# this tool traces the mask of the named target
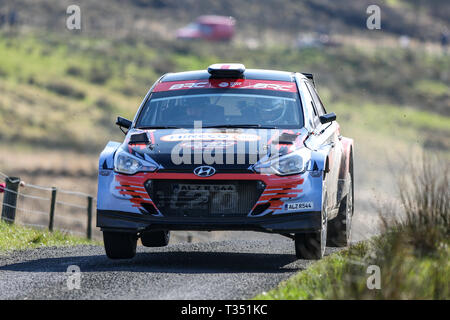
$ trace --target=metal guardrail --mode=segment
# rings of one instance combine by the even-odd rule
[[[54,228],[56,205],[74,208],[80,210],[85,210],[87,216],[86,233],[84,234],[88,239],[92,239],[92,221],[93,201],[97,199],[91,195],[85,193],[60,189],[53,187],[48,187],[30,184],[26,184],[18,177],[12,177],[0,172],[0,182],[4,181],[5,185],[0,190],[4,192],[1,216],[2,220],[8,223],[15,223],[17,211],[23,212],[27,214],[34,214],[48,217],[48,226],[37,224],[28,224],[24,223],[24,225],[36,227],[48,227],[48,231],[53,231]],[[26,209],[19,206],[18,201],[19,197],[41,201],[45,201],[50,203],[48,212],[37,210]],[[78,204],[57,200],[57,194],[63,194],[86,198],[86,206],[82,206]],[[43,197],[29,194],[19,191],[19,188],[27,188],[34,189],[50,193],[49,197]],[[81,224],[85,221],[73,217],[61,215],[57,218],[67,219]],[[62,229],[66,232],[70,230]],[[69,232],[78,233],[74,231]]]

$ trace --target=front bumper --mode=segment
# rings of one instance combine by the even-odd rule
[[[104,230],[125,230],[134,232],[149,229],[182,230],[242,230],[281,233],[298,233],[319,230],[321,226],[320,211],[322,207],[322,176],[311,176],[309,172],[295,176],[280,177],[272,175],[248,174],[217,174],[211,177],[201,179],[190,173],[141,173],[130,176],[121,175],[111,170],[103,170],[99,176],[99,185],[97,201],[97,226]],[[252,210],[248,214],[240,215],[215,214],[198,216],[185,216],[181,214],[177,216],[164,215],[164,211],[160,211],[145,187],[146,182],[150,180],[155,181],[159,179],[187,181],[195,178],[199,181],[208,181],[213,184],[218,180],[241,181],[263,181],[266,187]],[[261,205],[261,211],[256,210]]]
[[[139,232],[145,230],[178,230],[201,231],[237,230],[246,231],[257,231],[273,233],[300,233],[320,230],[321,226],[321,212],[309,212],[293,213],[281,215],[272,215],[260,217],[204,217],[200,218],[188,217],[182,218],[156,217],[134,213],[125,212],[110,210],[97,210],[97,226],[104,230],[114,230],[118,231]]]

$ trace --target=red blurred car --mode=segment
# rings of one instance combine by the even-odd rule
[[[196,19],[196,21],[178,30],[176,34],[177,39],[202,39],[212,41],[227,41],[231,40],[234,35],[235,29],[235,19],[231,17],[220,16],[210,15],[201,16]]]

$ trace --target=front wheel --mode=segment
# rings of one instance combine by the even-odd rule
[[[103,235],[105,251],[108,258],[113,259],[130,259],[134,257],[136,253],[137,239],[137,234],[130,233],[104,231],[103,230]]]
[[[348,193],[341,202],[338,214],[335,218],[329,221],[329,232],[328,239],[331,246],[338,247],[344,247],[349,245],[351,240],[351,231],[353,211],[353,182],[349,176],[350,182],[350,187]]]
[[[296,257],[300,259],[316,260],[321,259],[324,255],[326,246],[327,234],[327,223],[326,200],[326,193],[323,202],[323,206],[321,214],[321,229],[315,232],[301,233],[295,234],[295,247]]]

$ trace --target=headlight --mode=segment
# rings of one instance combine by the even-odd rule
[[[257,163],[254,167],[254,170],[259,173],[266,174],[274,174],[283,176],[288,175],[299,174],[305,172],[310,156],[309,150],[301,149],[301,150],[294,152],[290,154],[272,159],[261,163]]]
[[[272,164],[272,168],[277,171],[280,175],[285,175],[296,174],[300,173],[304,171],[304,163],[303,158],[298,155],[294,155],[289,157],[281,158],[279,160]]]
[[[114,158],[114,168],[116,172],[128,174],[133,174],[139,172],[151,172],[155,171],[159,166],[155,163],[154,163],[140,159],[130,154],[123,150],[118,150]]]

